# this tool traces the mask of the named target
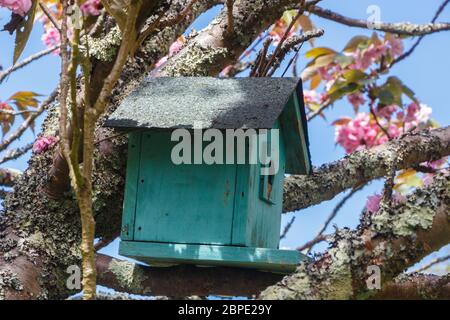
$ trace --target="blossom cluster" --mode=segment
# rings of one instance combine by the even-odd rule
[[[21,16],[25,16],[30,9],[32,4],[31,0],[0,0],[0,7],[4,7],[12,11],[12,12]]]
[[[39,154],[44,152],[50,149],[56,144],[58,140],[56,137],[52,136],[48,136],[46,137],[41,137],[36,140],[33,145],[32,149],[34,153]]]
[[[340,120],[336,127],[336,142],[344,148],[347,154],[361,149],[368,148],[385,143],[390,138],[395,138],[404,133],[428,121],[432,110],[424,104],[419,105],[413,102],[406,107],[406,110],[398,106],[394,105],[387,106],[375,109],[375,116],[372,114],[367,114],[363,112],[356,115],[355,119],[345,118]]]

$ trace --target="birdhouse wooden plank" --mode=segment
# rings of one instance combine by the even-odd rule
[[[308,174],[311,168],[301,82],[295,78],[238,78],[230,79],[203,77],[181,77],[177,78],[149,78],[135,91],[130,94],[106,122],[107,126],[129,130],[128,157],[120,253],[144,262],[162,264],[187,263],[201,265],[215,265],[247,267],[279,272],[290,272],[305,257],[296,250],[278,250],[279,243],[283,193],[284,174]],[[173,155],[180,141],[173,138],[177,128],[189,133],[189,145],[194,150],[186,156],[183,150],[184,163],[174,162]],[[197,156],[220,139],[223,143],[213,151],[216,159],[213,163],[198,161]],[[259,155],[267,147],[272,153],[276,145],[277,158],[271,156],[270,162],[251,162],[252,156]],[[229,132],[233,133],[231,141],[239,140],[238,134],[244,133],[243,146],[231,144],[226,138]],[[224,137],[204,138],[210,128]],[[217,161],[219,153],[227,160]]]

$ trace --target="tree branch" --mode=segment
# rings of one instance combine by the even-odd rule
[[[426,130],[418,132],[408,133],[397,139],[392,140],[382,145],[366,150],[357,151],[334,163],[320,167],[308,176],[290,176],[285,179],[283,212],[289,212],[302,209],[332,198],[338,194],[350,188],[354,188],[375,179],[381,178],[391,173],[390,168],[405,169],[426,161],[434,161],[450,154],[450,126],[433,130]]]
[[[98,283],[118,291],[136,294],[149,294],[159,296],[183,296],[198,295],[202,296],[211,294],[229,296],[250,296],[255,295],[268,286],[272,285],[281,279],[283,275],[249,269],[218,267],[199,267],[184,265],[169,267],[148,267],[130,262],[120,260],[101,254],[97,254]]]
[[[417,300],[421,299],[438,300],[450,300],[450,276],[446,275],[441,277],[436,275],[423,275],[415,273],[417,274],[405,275],[400,276],[393,281],[385,285],[380,292],[375,295],[372,299],[377,299],[390,300],[399,299],[406,300],[404,299]]]
[[[382,288],[405,269],[417,262],[427,255],[437,250],[450,242],[450,175],[438,174],[428,188],[418,190],[404,202],[391,207],[383,205],[377,213],[371,214],[365,213],[357,230],[351,231],[345,229],[337,232],[331,245],[330,249],[313,262],[301,264],[295,273],[285,278],[276,285],[268,288],[260,294],[260,298],[265,299],[345,299],[366,298],[373,295],[377,292],[369,289],[366,282],[369,278],[370,273],[369,266],[379,266]]]
[[[369,25],[375,30],[401,35],[416,36],[426,35],[443,31],[447,31],[450,30],[450,23],[439,23],[417,24],[413,24],[408,22],[392,23],[380,23],[382,22]],[[350,18],[326,9],[316,6],[311,6],[306,9],[307,11],[320,17],[329,20],[352,27],[357,27],[366,29],[370,28],[367,20]]]

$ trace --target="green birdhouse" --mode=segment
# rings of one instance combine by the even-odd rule
[[[128,157],[120,248],[120,254],[151,264],[185,264],[244,267],[283,273],[292,272],[304,256],[296,250],[279,250],[279,243],[283,196],[283,182],[285,174],[308,174],[311,169],[306,122],[301,82],[298,78],[260,78],[165,77],[147,79],[128,96],[106,122],[106,126],[127,130],[129,135]]]

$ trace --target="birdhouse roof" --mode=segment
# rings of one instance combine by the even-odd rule
[[[301,80],[296,78],[251,77],[243,78],[187,77],[148,77],[139,85],[137,89],[127,96],[121,104],[110,116],[105,122],[105,126],[126,129],[168,130],[180,128],[197,128],[236,129],[240,128],[267,129],[272,128],[285,109],[294,103],[288,103],[295,96],[297,101],[299,124],[285,116],[291,123],[293,135],[301,135],[303,139],[297,139],[298,148],[303,149],[303,171],[310,171],[305,167],[310,167],[309,158],[307,126],[303,100]],[[300,170],[287,170],[296,173]],[[286,147],[294,148],[293,144]]]
[[[215,128],[219,129],[232,128],[272,128],[287,102],[291,94],[295,92],[298,81],[297,78],[224,78],[202,77],[155,77],[147,79],[133,92],[128,96],[106,122],[106,126],[128,128],[166,129],[185,128],[193,128],[195,122],[201,123],[203,128]]]

